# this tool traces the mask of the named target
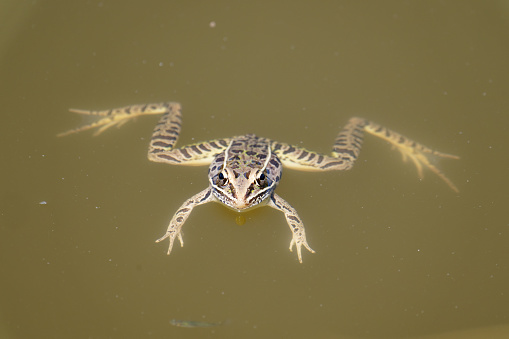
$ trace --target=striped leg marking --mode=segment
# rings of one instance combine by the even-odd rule
[[[302,263],[302,259],[301,248],[303,246],[312,253],[316,252],[312,249],[311,249],[307,242],[305,233],[305,229],[303,224],[298,215],[295,209],[283,199],[274,192],[267,205],[280,211],[284,213],[285,217],[290,228],[292,232],[292,239],[289,248],[292,252],[294,244],[298,252],[297,253],[299,262]]]
[[[166,112],[160,119],[154,129],[150,143],[148,153],[148,160],[175,165],[197,166],[210,164],[216,155],[226,149],[230,141],[230,138],[212,140],[214,141],[191,144],[178,149],[174,149],[180,134],[182,120],[181,105],[177,103],[168,103]]]
[[[403,136],[395,132],[363,118],[353,117],[338,135],[333,146],[333,150],[331,156],[321,154],[299,147],[277,142],[272,143],[273,150],[286,167],[304,171],[348,170],[352,168],[359,155],[362,145],[365,131],[388,142],[402,154],[403,160],[411,159],[417,169],[419,177],[423,178],[423,166],[429,169],[445,182],[454,192],[459,192],[458,188],[436,167],[429,161],[434,157],[454,159],[459,159],[459,157],[454,155],[438,152]]]
[[[156,243],[160,242],[169,237],[170,244],[167,253],[169,256],[173,246],[174,240],[178,237],[182,248],[184,244],[183,239],[181,231],[183,225],[191,213],[194,207],[210,202],[215,200],[212,191],[209,187],[185,201],[177,211],[171,220],[168,227],[166,232],[163,236],[156,240]]]

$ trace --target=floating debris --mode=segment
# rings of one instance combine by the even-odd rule
[[[223,325],[224,325],[228,322],[223,321],[219,322],[214,322],[198,321],[188,320],[170,319],[170,324],[177,327],[190,328],[202,328],[215,327]]]

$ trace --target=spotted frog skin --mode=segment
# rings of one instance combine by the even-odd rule
[[[176,238],[183,247],[182,227],[195,207],[210,202],[218,202],[233,210],[240,212],[265,205],[281,211],[284,215],[292,233],[290,251],[296,246],[298,260],[302,263],[302,246],[312,253],[316,252],[307,243],[304,225],[296,210],[274,191],[281,179],[283,167],[305,171],[349,170],[359,156],[365,131],[388,142],[402,154],[404,160],[411,159],[422,179],[424,166],[440,177],[453,191],[458,192],[457,187],[437,168],[430,161],[432,157],[459,159],[459,157],[435,151],[375,123],[362,118],[352,117],[339,133],[334,143],[331,155],[324,155],[295,146],[250,134],[208,141],[175,148],[180,133],[182,122],[181,104],[174,102],[152,104],[127,106],[110,110],[94,111],[71,109],[74,113],[96,116],[97,120],[93,123],[59,134],[63,136],[98,127],[95,136],[114,125],[119,126],[138,116],[156,114],[163,114],[153,132],[148,151],[148,160],[174,165],[198,166],[209,165],[208,176],[209,186],[185,201],[173,216],[165,233],[157,242],[169,239],[168,256],[171,252]]]

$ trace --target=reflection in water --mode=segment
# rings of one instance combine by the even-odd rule
[[[238,214],[235,219],[237,225],[241,226],[245,224],[246,220],[245,216],[241,215],[243,214]]]

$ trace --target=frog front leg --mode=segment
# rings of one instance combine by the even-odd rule
[[[216,200],[215,199],[209,186],[208,188],[195,195],[189,199],[185,201],[177,211],[171,220],[167,229],[166,233],[160,238],[156,240],[156,243],[160,242],[169,237],[170,242],[167,254],[170,255],[173,246],[174,240],[178,237],[182,248],[184,244],[181,229],[183,225],[191,213],[194,207]]]
[[[275,193],[273,193],[267,205],[284,213],[285,217],[290,228],[292,232],[292,238],[289,249],[292,251],[294,245],[296,246],[298,258],[300,263],[302,263],[302,259],[301,248],[303,246],[312,253],[316,252],[312,249],[311,249],[306,240],[305,230],[304,226],[297,213],[295,209],[287,202]]]

